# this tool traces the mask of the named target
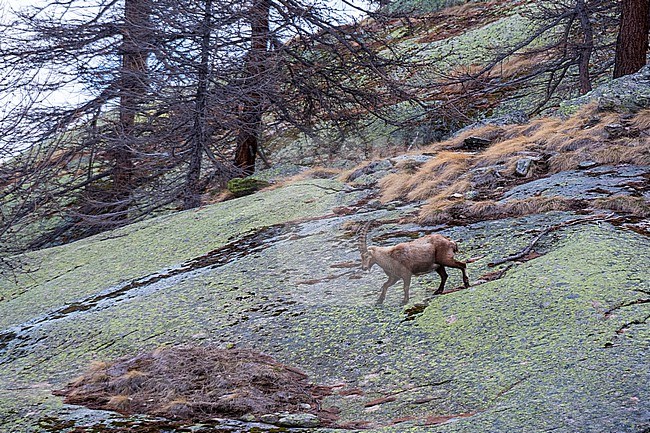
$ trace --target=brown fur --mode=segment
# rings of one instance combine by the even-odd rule
[[[369,270],[376,264],[382,268],[388,277],[381,290],[377,303],[379,305],[383,303],[388,288],[401,279],[404,284],[403,288],[404,292],[403,305],[408,302],[410,283],[412,276],[425,274],[435,270],[441,276],[441,282],[434,294],[441,294],[444,290],[444,286],[448,276],[444,267],[449,267],[461,269],[465,288],[469,287],[469,281],[466,271],[466,263],[454,259],[454,253],[458,251],[456,243],[439,234],[428,235],[413,241],[401,243],[390,247],[366,246],[366,239],[369,223],[362,230],[362,239],[360,247],[362,258],[362,269]]]

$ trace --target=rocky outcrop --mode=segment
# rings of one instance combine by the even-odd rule
[[[444,228],[441,233],[459,242],[461,260],[472,259],[468,269],[474,284],[467,290],[452,289],[461,284],[460,273],[450,270],[447,293],[431,298],[439,279],[435,273],[414,278],[411,303],[401,309],[399,287],[390,288],[384,307],[372,306],[385,277],[378,269],[366,274],[360,272],[355,228],[368,218],[385,222],[370,232],[371,243],[385,245],[417,237],[433,229],[400,222],[414,210],[413,206],[366,206],[371,193],[331,180],[315,179],[182,213],[166,216],[30,255],[35,271],[0,283],[0,431],[87,431],[118,431],[126,425],[135,433],[165,421],[165,431],[208,431],[217,424],[223,431],[272,430],[271,421],[289,428],[317,426],[313,415],[272,413],[262,419],[220,420],[209,426],[133,417],[68,405],[51,393],[82,373],[92,362],[112,360],[163,347],[182,345],[253,349],[305,372],[316,383],[327,385],[332,392],[321,404],[334,416],[328,422],[344,427],[362,427],[380,431],[417,431],[434,426],[436,432],[583,431],[639,433],[650,427],[648,391],[647,341],[650,337],[650,288],[644,275],[650,246],[642,230],[631,231],[624,220],[574,222],[583,217],[569,212],[553,212]],[[531,253],[521,261],[490,267],[489,263],[523,250],[546,228],[568,221],[575,221],[542,237]],[[346,207],[351,212],[333,213],[332,209]]]
[[[636,112],[641,109],[650,107],[650,63],[636,73],[621,77],[610,81],[597,87],[587,94],[560,104],[559,112],[566,115],[574,113],[582,106],[593,102],[597,103],[599,110],[606,111],[629,112]]]

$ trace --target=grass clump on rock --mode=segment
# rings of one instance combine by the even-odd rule
[[[250,177],[244,178],[234,178],[227,182],[227,187],[228,191],[236,197],[241,197],[252,194],[270,185],[270,183],[266,181],[257,179]]]
[[[221,349],[213,347],[182,347],[162,348],[132,357],[122,358],[110,363],[94,363],[85,374],[54,394],[65,396],[65,403],[86,406],[92,409],[112,410],[125,414],[146,414],[174,419],[205,420],[216,417],[229,418],[239,418],[245,415],[256,417],[266,414],[281,412],[316,412],[321,398],[327,393],[325,388],[309,383],[307,375],[297,369],[280,363],[267,355],[247,349]]]

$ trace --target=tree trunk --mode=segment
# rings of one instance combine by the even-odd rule
[[[190,209],[200,206],[201,202],[200,195],[201,191],[201,187],[199,183],[201,172],[202,157],[208,140],[206,128],[207,85],[208,79],[210,51],[211,20],[212,0],[205,0],[205,12],[202,25],[201,58],[197,73],[198,80],[195,101],[195,107],[191,154],[188,170],[186,177],[186,186],[184,194],[184,209]]]
[[[580,93],[584,94],[592,90],[589,69],[589,65],[594,44],[593,28],[589,18],[589,14],[585,6],[585,0],[578,0],[576,11],[578,15],[583,36],[583,41],[578,52],[578,65],[579,73]]]
[[[615,78],[634,73],[641,69],[646,63],[646,56],[648,48],[648,33],[650,29],[650,0],[622,0],[619,32],[616,44],[616,48],[614,74]]]
[[[259,88],[265,84],[263,76],[266,71],[267,49],[270,36],[269,20],[270,0],[254,0],[251,10],[251,46],[247,58],[243,83],[243,97],[242,106],[238,121],[239,131],[237,139],[234,164],[245,174],[252,174],[255,169],[255,164],[259,143],[259,135],[261,131],[263,110],[263,90]]]
[[[149,49],[147,45],[148,34],[150,27],[150,0],[126,0],[124,7],[124,26],[122,38],[122,63],[119,89],[120,103],[116,141],[112,150],[114,165],[112,178],[111,219],[121,220],[126,218],[131,199],[131,194],[134,187],[134,157],[136,145],[135,117],[143,94],[146,90],[147,60]]]
[[[261,123],[261,111],[258,110],[259,104],[252,102],[244,108],[249,112],[241,115],[239,121],[240,128],[237,140],[237,144],[235,156],[235,166],[239,168],[244,174],[249,175],[254,173],[255,169],[256,156],[258,151],[259,131]]]

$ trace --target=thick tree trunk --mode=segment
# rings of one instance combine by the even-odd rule
[[[249,175],[254,173],[255,169],[256,156],[258,151],[259,131],[261,123],[261,113],[256,102],[251,102],[249,106],[244,108],[249,112],[245,115],[241,115],[239,120],[240,128],[237,140],[237,144],[235,156],[235,164],[244,174]]]
[[[255,169],[255,164],[259,143],[259,136],[262,126],[263,102],[262,89],[258,88],[263,85],[263,76],[266,70],[267,53],[270,36],[269,20],[270,8],[270,0],[254,0],[251,10],[251,46],[247,57],[244,80],[242,108],[239,117],[239,131],[237,139],[234,164],[246,174],[252,174]]]
[[[112,203],[110,212],[113,220],[121,220],[126,218],[131,199],[131,194],[134,187],[134,159],[136,144],[135,118],[143,94],[146,90],[147,58],[149,51],[147,40],[149,30],[150,10],[150,0],[125,0],[124,23],[122,46],[122,64],[119,89],[120,102],[119,111],[119,122],[112,152],[114,163],[112,179]]]
[[[614,74],[614,78],[634,73],[641,69],[646,63],[646,57],[648,49],[648,33],[650,29],[650,0],[621,0],[621,7],[620,26],[616,46]]]
[[[186,187],[184,193],[184,209],[190,209],[200,206],[201,202],[200,196],[201,192],[200,180],[202,161],[204,150],[207,145],[208,138],[206,128],[207,85],[209,69],[210,47],[211,21],[212,0],[205,0],[205,13],[202,24],[201,59],[197,72],[198,80],[195,101],[195,107],[191,154],[186,179]]]

